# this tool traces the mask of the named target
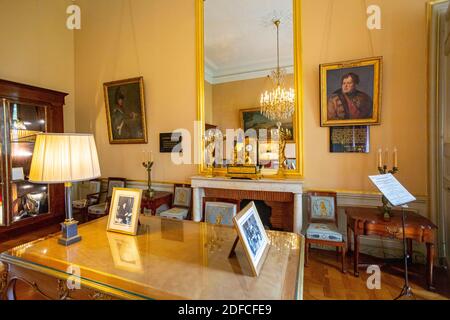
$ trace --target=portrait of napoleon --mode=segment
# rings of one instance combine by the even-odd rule
[[[321,65],[321,113],[322,117],[321,122],[322,126],[341,126],[348,125],[379,124],[380,83],[381,73],[381,57],[380,60],[376,59],[369,63],[366,61],[361,62],[357,61],[348,62],[348,67],[345,63],[330,65]]]

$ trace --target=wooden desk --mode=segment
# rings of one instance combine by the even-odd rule
[[[247,299],[263,300],[278,299],[302,299],[304,252],[304,238],[298,234],[269,231],[268,235],[271,243],[268,255],[259,277],[253,277],[241,245],[237,245],[236,256],[229,259],[228,255],[235,239],[236,233],[234,228],[187,221],[179,221],[150,216],[141,216],[141,224],[138,236],[129,236],[116,233],[106,232],[107,218],[102,218],[80,226],[79,231],[83,240],[67,248],[57,243],[57,237],[53,236],[23,245],[0,254],[0,261],[5,264],[7,272],[1,275],[0,288],[4,288],[11,298],[15,279],[20,279],[22,288],[24,283],[43,298],[58,299],[209,299],[213,300],[232,299],[242,300]],[[80,282],[81,289],[70,290],[66,284],[68,279],[73,283]],[[72,275],[67,269],[72,265],[80,273]]]
[[[168,192],[156,191],[155,190],[153,198],[149,198],[143,197],[141,203],[141,212],[144,213],[144,209],[150,209],[152,215],[155,215],[157,208],[164,204],[167,204],[170,209],[172,205],[172,193]]]
[[[403,240],[402,221],[402,210],[392,210],[392,217],[390,221],[384,221],[383,216],[379,208],[373,207],[345,207],[345,211],[347,216],[347,238],[348,252],[351,251],[350,231],[353,231],[354,241],[354,270],[355,276],[359,276],[358,268],[362,266],[359,262],[359,235],[377,235],[383,237],[399,239]],[[426,218],[412,211],[405,211],[406,216],[405,227],[405,235],[407,239],[409,256],[412,257],[412,241],[414,240],[420,243],[425,243],[427,248],[427,285],[432,289],[433,277],[433,269],[435,232],[437,228],[433,223]]]

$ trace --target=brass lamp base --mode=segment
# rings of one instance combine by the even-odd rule
[[[65,246],[68,246],[77,242],[81,241],[81,237],[78,233],[78,221],[73,220],[69,221],[66,220],[64,223],[61,223],[62,231],[62,237],[58,239],[58,243]]]

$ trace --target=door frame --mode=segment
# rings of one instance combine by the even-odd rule
[[[436,1],[431,1],[427,4],[428,36],[428,118],[429,162],[428,160],[429,172],[428,190],[429,198],[429,209],[430,215],[438,226],[438,256],[441,264],[447,264],[448,250],[446,225],[448,218],[445,213],[445,195],[444,188],[445,184],[444,171],[444,166],[445,114],[445,84],[446,86],[445,68],[441,68],[442,63],[445,63],[445,57],[443,49],[443,43],[445,39],[441,36],[442,24],[447,12],[449,4],[449,0],[438,0]],[[448,184],[450,187],[450,176],[447,176]]]

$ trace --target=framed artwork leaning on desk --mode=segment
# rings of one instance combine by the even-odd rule
[[[240,239],[254,275],[254,276],[258,276],[261,270],[267,255],[269,248],[269,240],[255,205],[252,201],[238,214],[233,218],[233,222],[237,230]]]
[[[142,195],[142,189],[118,188],[114,188],[113,191],[107,227],[107,231],[112,231],[130,235],[136,235],[138,230],[138,226],[141,203]]]

